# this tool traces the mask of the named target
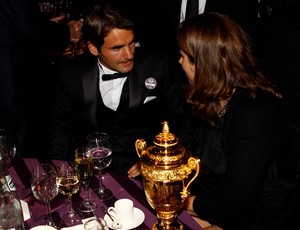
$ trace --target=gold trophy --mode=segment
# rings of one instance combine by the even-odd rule
[[[147,143],[142,139],[136,140],[135,147],[140,160],[142,179],[143,177],[143,185],[147,200],[150,205],[157,213],[158,221],[153,226],[152,230],[179,230],[183,229],[183,226],[177,217],[178,210],[182,209],[189,195],[189,186],[199,174],[200,166],[200,159],[196,157],[192,157],[190,152],[178,144],[178,138],[173,134],[169,132],[168,122],[164,121],[163,123],[162,133],[160,133],[155,137],[153,141],[155,145],[147,147]]]

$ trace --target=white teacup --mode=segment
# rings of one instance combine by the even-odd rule
[[[134,210],[133,201],[129,199],[124,198],[118,200],[114,203],[114,207],[109,207],[108,209],[108,213],[115,219],[122,224],[123,227],[129,226],[132,225],[132,224],[134,220]]]

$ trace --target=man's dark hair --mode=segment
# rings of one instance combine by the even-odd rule
[[[94,7],[90,13],[86,18],[84,24],[82,28],[82,39],[86,42],[90,42],[99,49],[104,43],[104,39],[108,34],[110,32],[115,28],[120,29],[130,30],[134,30],[134,24],[132,20],[128,17],[127,17],[125,12],[123,12],[119,9],[113,9],[110,5],[104,4],[99,4]]]

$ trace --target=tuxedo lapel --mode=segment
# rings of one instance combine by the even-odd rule
[[[86,105],[88,109],[88,113],[93,124],[96,128],[97,122],[96,116],[97,112],[97,95],[99,83],[99,71],[98,66],[96,61],[93,66],[92,65],[84,71],[82,80],[83,86],[83,90],[84,98]]]
[[[144,86],[144,72],[138,63],[135,63],[135,67],[128,77],[129,83],[129,98],[130,96],[129,103],[129,107],[131,108],[136,106],[140,104],[141,102],[143,86]]]

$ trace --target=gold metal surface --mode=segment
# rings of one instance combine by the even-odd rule
[[[157,212],[157,217],[158,221],[153,226],[152,230],[179,230],[183,229],[183,226],[178,219],[177,214],[180,209],[182,209],[189,195],[189,186],[199,174],[200,166],[200,159],[191,156],[190,152],[178,144],[178,139],[174,134],[170,133],[168,123],[166,121],[161,124],[163,124],[162,133],[159,133],[153,140],[154,145],[147,147],[147,143],[142,139],[136,140],[135,147],[140,160],[143,182],[146,198],[151,207]]]

